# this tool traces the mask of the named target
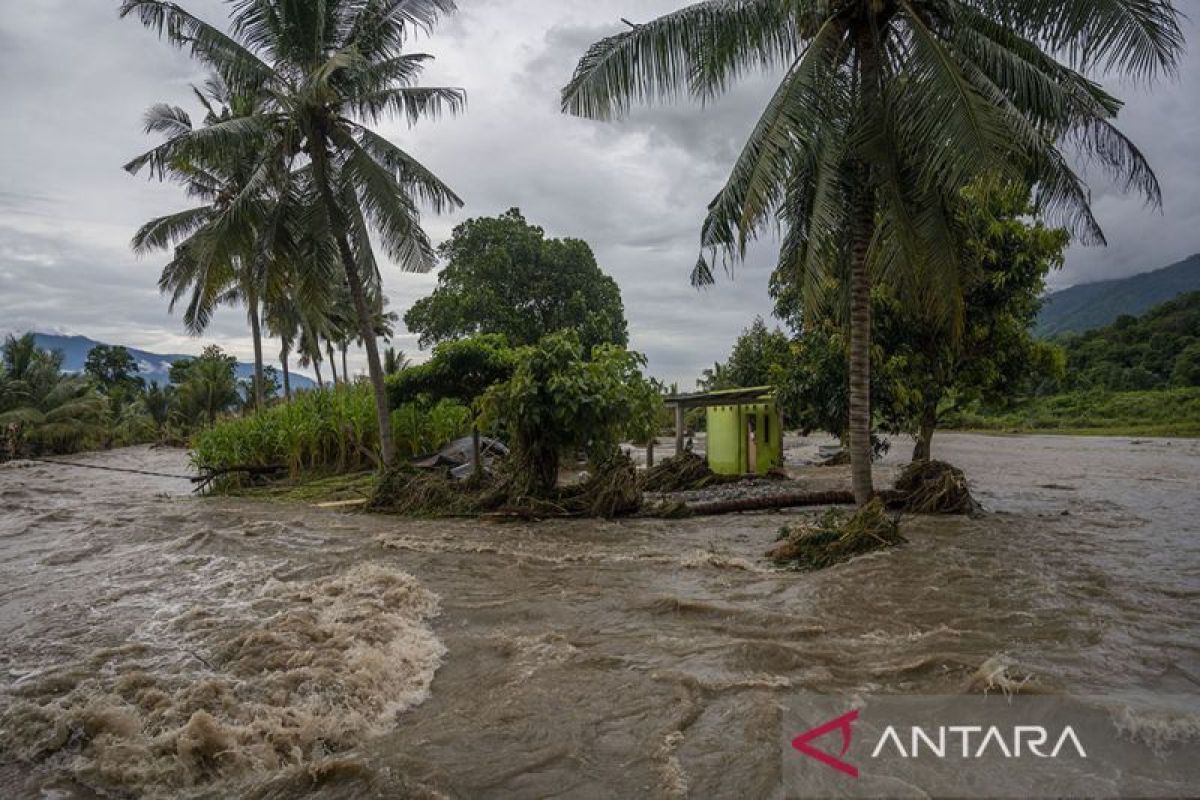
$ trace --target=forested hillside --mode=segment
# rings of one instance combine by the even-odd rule
[[[1049,337],[1070,332],[1082,332],[1109,325],[1123,314],[1138,315],[1185,292],[1200,291],[1200,253],[1170,266],[1121,279],[1082,284],[1052,293],[1046,297],[1036,323],[1035,334],[1041,337]]]

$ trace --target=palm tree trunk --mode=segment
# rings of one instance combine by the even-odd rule
[[[254,352],[254,384],[255,410],[262,410],[265,406],[265,387],[263,363],[261,326],[257,296],[252,293],[247,296],[249,321],[251,328]]]
[[[324,388],[324,384],[320,367],[319,353],[311,357],[311,361],[314,369],[318,385],[320,388]]]
[[[853,495],[860,508],[874,497],[872,478],[871,455],[870,362],[871,330],[870,279],[868,270],[867,253],[874,223],[873,203],[866,175],[864,168],[853,213],[850,274],[849,387],[849,447]]]
[[[342,364],[342,371],[343,381],[349,383],[349,376],[347,364],[347,355],[348,345],[344,342],[340,344]]]
[[[328,155],[325,149],[325,141],[314,141],[311,151],[314,178],[332,226],[358,320],[360,332],[367,355],[369,377],[374,391],[379,430],[381,462],[384,467],[390,466],[393,460],[394,450],[386,388],[375,334],[363,284],[347,236],[344,218],[334,196],[328,170]]]
[[[282,338],[280,355],[285,396],[286,400],[291,401],[291,396],[289,361],[289,344],[286,338]]]
[[[330,363],[330,368],[332,372],[333,382],[335,387],[338,385],[339,381],[336,363],[332,343],[327,339],[326,346],[326,351],[328,355]]]

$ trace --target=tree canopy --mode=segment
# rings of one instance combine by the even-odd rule
[[[437,289],[429,296],[418,300],[403,318],[408,329],[419,334],[421,347],[479,333],[504,335],[512,346],[532,345],[546,335],[562,330],[575,330],[586,353],[597,344],[625,345],[628,339],[621,293],[615,281],[601,270],[589,246],[581,240],[547,238],[542,228],[529,224],[519,210],[514,208],[499,216],[470,219],[455,228],[452,237],[438,249],[447,266],[439,273]]]
[[[615,344],[597,345],[587,359],[577,334],[569,330],[544,336],[538,343],[517,349],[514,373],[509,380],[491,387],[482,399],[486,422],[503,427],[511,436],[513,474],[518,495],[545,496],[556,486],[560,456],[578,450],[586,451],[593,464],[602,463],[614,453],[619,442],[627,435],[639,435],[656,419],[662,401],[657,387],[643,376],[644,357]]]
[[[846,290],[832,295],[849,307],[849,445],[854,493],[860,507],[874,495],[870,462],[871,285],[879,279],[958,325],[963,317],[958,235],[949,206],[962,188],[992,171],[1010,180],[1033,180],[1038,210],[1069,228],[1085,243],[1104,242],[1085,182],[1071,165],[1070,151],[1108,172],[1122,189],[1139,191],[1153,204],[1161,202],[1159,184],[1139,149],[1113,124],[1122,103],[1087,76],[1088,71],[1150,79],[1175,72],[1184,47],[1179,14],[1169,0],[836,0],[832,2],[745,0],[741,2],[698,2],[599,40],[584,53],[562,95],[563,111],[595,119],[618,117],[639,101],[718,97],[746,73],[776,67],[783,76],[704,219],[693,283],[712,284],[715,262],[731,265],[745,256],[748,242],[766,229],[781,231],[780,266],[793,274],[810,303],[829,301],[831,283]]]
[[[931,439],[940,419],[951,410],[976,400],[989,400],[1061,374],[1062,359],[1058,349],[1036,340],[1031,333],[1049,271],[1060,266],[1069,235],[1064,230],[1049,227],[1033,219],[1027,190],[1018,184],[976,185],[965,189],[953,212],[964,239],[962,286],[964,309],[961,329],[955,336],[938,316],[919,306],[903,302],[899,293],[885,286],[876,286],[872,294],[873,336],[873,368],[872,404],[883,427],[888,431],[912,433],[919,438],[915,458],[928,458]],[[840,435],[847,421],[840,402],[847,381],[844,330],[834,317],[806,312],[791,283],[776,276],[773,286],[780,315],[786,317],[798,334],[792,368],[777,371],[786,399],[801,410],[799,422],[804,429],[824,429]]]
[[[1110,326],[1057,339],[1066,352],[1067,368],[1061,387],[1069,390],[1097,388],[1118,391],[1200,386],[1200,292],[1191,292],[1157,306],[1140,317],[1124,315]]]

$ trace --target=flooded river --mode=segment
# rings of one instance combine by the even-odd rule
[[[988,513],[979,518],[909,518],[904,523],[909,545],[813,574],[777,573],[761,558],[781,527],[797,514],[771,513],[671,521],[502,523],[413,521],[249,501],[191,497],[183,480],[24,462],[0,465],[0,795],[7,797],[177,796],[340,797],[781,797],[780,700],[795,693],[956,695],[1004,687],[1127,702],[1146,726],[1169,726],[1171,737],[1196,736],[1198,718],[1163,698],[1200,697],[1200,440],[944,435],[935,444],[936,454],[964,468]],[[136,448],[74,458],[97,464],[185,474],[185,453]],[[845,473],[809,467],[798,474],[822,486]],[[908,448],[899,445],[878,474],[885,483]],[[792,441],[793,455],[812,451],[816,442]]]

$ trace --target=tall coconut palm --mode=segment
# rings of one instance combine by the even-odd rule
[[[264,407],[264,388],[261,320],[264,294],[278,278],[273,275],[274,252],[283,246],[278,216],[288,208],[259,174],[258,154],[264,145],[262,137],[241,142],[241,146],[217,152],[179,148],[169,162],[154,165],[153,158],[145,154],[128,162],[126,170],[135,174],[150,166],[152,176],[182,185],[189,196],[202,201],[198,206],[150,220],[134,235],[133,248],[139,254],[174,246],[174,256],[162,271],[158,287],[170,297],[170,310],[187,296],[183,322],[191,334],[205,331],[217,306],[244,304],[252,336],[255,369],[254,390],[257,407]],[[234,95],[219,76],[213,76],[201,87],[193,87],[194,94],[205,109],[204,125],[209,127],[244,118],[257,111],[258,97]],[[184,139],[194,131],[191,117],[183,108],[157,103],[145,115],[145,131],[166,135],[169,141]]]
[[[382,461],[389,464],[393,455],[387,397],[368,297],[368,284],[380,280],[366,232],[372,228],[389,256],[405,271],[427,271],[434,263],[434,250],[421,227],[417,201],[425,201],[437,212],[463,204],[460,198],[417,160],[367,126],[387,116],[400,115],[412,125],[423,117],[459,111],[466,97],[460,88],[414,86],[429,55],[403,51],[413,32],[430,29],[442,14],[456,10],[453,0],[327,0],[303,4],[288,0],[242,0],[232,5],[229,35],[165,0],[123,0],[119,14],[133,16],[219,73],[233,91],[267,98],[261,113],[196,131],[157,150],[152,163],[167,164],[181,148],[223,152],[253,138],[269,135],[270,147],[262,149],[260,162],[264,176],[278,160],[303,159],[309,174],[310,218],[307,228],[318,241],[327,239],[345,274],[366,352],[378,415]],[[314,256],[327,255],[323,244]]]
[[[959,313],[955,236],[946,205],[974,176],[989,172],[1035,182],[1039,210],[1067,225],[1084,242],[1105,241],[1091,210],[1088,189],[1067,158],[1072,148],[1116,175],[1121,184],[1159,204],[1159,186],[1140,152],[1112,125],[1121,103],[1084,75],[1094,69],[1148,79],[1174,71],[1182,46],[1177,14],[1169,0],[708,0],[600,40],[586,52],[562,95],[565,112],[602,120],[626,112],[631,103],[689,95],[704,101],[721,93],[746,72],[760,68],[782,68],[783,78],[746,143],[725,185],[708,207],[693,283],[711,284],[716,259],[728,266],[744,256],[747,242],[775,221],[783,232],[778,269],[814,302],[834,283],[845,288],[849,306],[850,440],[854,494],[861,505],[873,495],[870,464],[870,283],[873,274],[905,288],[909,297],[953,319]]]

